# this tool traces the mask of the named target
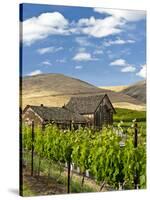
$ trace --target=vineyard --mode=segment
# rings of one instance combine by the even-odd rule
[[[77,130],[69,129],[71,130],[60,130],[54,125],[47,125],[45,128],[35,127],[33,122],[30,126],[22,125],[21,142],[22,140],[22,163],[28,171],[29,175],[32,177],[36,176],[38,181],[40,181],[40,176],[45,176],[49,177],[47,184],[52,182],[52,174],[56,185],[61,184],[63,188],[60,193],[68,193],[98,191],[103,191],[103,188],[108,188],[105,190],[114,190],[137,189],[146,187],[146,137],[145,130],[137,125],[134,121],[131,126],[127,128],[124,128],[122,123],[117,124],[117,127],[110,126],[98,131],[86,128],[81,128]],[[90,181],[94,182],[95,186],[87,185]],[[21,188],[23,194],[23,182]]]

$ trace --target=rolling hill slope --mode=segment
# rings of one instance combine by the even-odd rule
[[[146,103],[146,81],[144,80],[145,81],[141,81],[134,84],[122,90],[121,92],[135,98],[140,101],[144,103]]]
[[[112,102],[115,107],[121,107],[130,108],[128,107],[139,109],[143,109],[144,105],[138,100],[125,94],[118,92],[110,91],[112,90],[102,89],[97,87],[81,80],[63,75],[61,74],[42,74],[40,75],[24,77],[22,80],[22,107],[24,107],[28,104],[35,105],[40,105],[41,103],[48,106],[62,106],[68,102],[72,95],[73,96],[86,95],[86,96],[99,94],[103,93],[107,93]]]

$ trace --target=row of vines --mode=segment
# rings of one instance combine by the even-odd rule
[[[22,147],[24,151],[31,152],[32,156],[35,154],[42,158],[46,159],[52,162],[57,162],[62,164],[67,163],[68,171],[68,177],[67,190],[70,194],[70,167],[72,163],[80,168],[83,175],[83,184],[84,182],[84,175],[87,170],[101,188],[104,184],[108,184],[112,186],[114,190],[118,190],[121,186],[122,189],[146,188],[146,139],[142,129],[138,128],[138,145],[135,146],[135,127],[130,127],[124,131],[119,124],[118,128],[110,127],[105,127],[100,131],[96,131],[86,128],[81,128],[77,130],[62,130],[58,129],[55,125],[48,125],[43,129],[38,127],[23,125],[22,128]],[[30,167],[33,168],[34,166]]]

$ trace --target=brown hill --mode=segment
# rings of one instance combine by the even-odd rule
[[[22,107],[24,107],[28,104],[35,105],[44,104],[48,106],[61,106],[67,103],[71,97],[71,96],[92,95],[104,93],[107,93],[108,95],[115,107],[131,107],[132,109],[132,105],[137,108],[142,109],[144,105],[139,101],[125,94],[111,91],[112,90],[102,89],[97,87],[93,85],[78,79],[66,76],[62,74],[42,74],[40,75],[24,77],[22,80]]]
[[[100,89],[91,84],[88,83],[78,79],[66,76],[62,74],[41,74],[43,75],[30,76],[24,77],[23,80],[23,94],[28,94],[33,92],[38,94],[42,92],[46,92],[54,96],[60,94],[66,95],[71,94],[86,93],[91,92],[95,93],[96,92],[103,91],[103,89]]]
[[[145,81],[141,81],[134,84],[122,90],[121,92],[135,98],[140,101],[144,103],[146,103],[146,81],[144,80]]]

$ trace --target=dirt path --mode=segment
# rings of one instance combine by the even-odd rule
[[[29,172],[28,171],[24,171],[23,178],[23,184],[27,185],[30,189],[33,194],[36,194],[36,196],[43,195],[61,194],[65,194],[66,192],[66,187],[63,185],[56,182],[57,181],[51,178],[45,177],[47,176],[42,176],[38,177],[36,176],[31,177]]]

